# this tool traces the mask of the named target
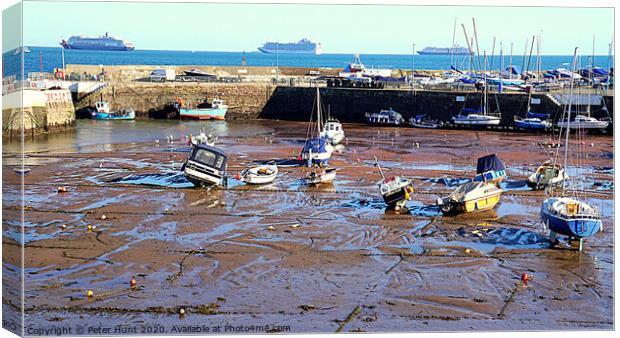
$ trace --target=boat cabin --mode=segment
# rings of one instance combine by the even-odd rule
[[[99,112],[108,113],[110,112],[109,103],[105,101],[97,101],[95,104],[96,111]]]
[[[220,185],[223,183],[224,175],[227,165],[227,157],[224,152],[217,148],[201,144],[199,144],[194,147],[183,168],[183,172],[194,185],[199,185],[202,183],[214,185]]]

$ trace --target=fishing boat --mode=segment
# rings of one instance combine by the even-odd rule
[[[131,109],[121,109],[117,111],[111,112],[109,107],[109,103],[105,101],[99,101],[95,103],[95,110],[91,114],[92,118],[96,120],[135,120],[135,111]]]
[[[327,162],[331,156],[334,149],[333,147],[326,137],[320,135],[323,128],[322,119],[321,104],[319,88],[317,86],[316,93],[317,119],[316,125],[312,123],[312,118],[313,114],[311,114],[307,135],[309,136],[306,140],[301,152],[301,159],[308,161],[308,165],[317,164],[322,164]]]
[[[336,145],[340,143],[344,139],[345,135],[342,124],[336,119],[329,116],[320,134],[320,136],[325,138],[331,145]]]
[[[192,109],[184,107],[184,103],[180,105],[179,112],[181,118],[203,119],[207,119],[224,120],[228,107],[228,106],[224,104],[223,100],[214,97],[209,108],[194,108]]]
[[[409,124],[412,126],[417,128],[436,129],[443,127],[443,122],[441,121],[430,119],[427,115],[423,114],[425,115],[417,115],[409,119]]]
[[[568,177],[565,172],[561,165],[555,163],[549,162],[544,162],[536,171],[536,172],[528,177],[527,182],[528,186],[534,190],[541,190],[546,188],[549,186],[561,186]]]
[[[236,178],[248,184],[264,184],[273,182],[278,174],[278,169],[276,164],[270,164],[246,169],[239,174]]]
[[[337,169],[335,168],[323,167],[315,165],[311,171],[306,174],[305,180],[308,185],[317,185],[321,184],[332,183],[336,177]]]
[[[220,186],[225,184],[225,172],[227,164],[227,156],[223,151],[217,148],[201,144],[193,147],[191,153],[182,166],[181,170],[191,183],[192,183],[196,186]]]
[[[377,183],[379,187],[380,193],[388,207],[389,208],[398,211],[402,210],[405,206],[406,202],[411,199],[411,195],[414,191],[411,180],[398,176],[386,178],[375,156],[375,164],[378,168],[383,179]]]
[[[540,213],[542,222],[550,230],[550,238],[553,243],[557,243],[557,234],[563,235],[568,237],[570,244],[574,240],[578,240],[579,244],[579,251],[583,250],[583,239],[593,235],[599,231],[602,225],[601,215],[598,208],[592,206],[585,202],[578,199],[575,185],[573,183],[572,196],[566,196],[566,190],[562,189],[558,196],[553,196],[546,199],[542,204]],[[569,95],[569,101],[567,106],[564,111],[566,118],[564,153],[564,168],[567,168],[570,143],[569,138],[571,126],[571,113],[574,85],[574,69],[576,68],[578,48],[575,48],[573,59]]]
[[[367,122],[371,124],[386,125],[391,125],[398,126],[402,125],[405,121],[401,114],[394,110],[390,106],[390,108],[386,110],[382,110],[378,113],[371,113],[373,114],[366,113],[366,118]]]

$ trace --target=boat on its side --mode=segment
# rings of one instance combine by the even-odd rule
[[[561,186],[568,177],[560,164],[555,164],[551,162],[544,162],[533,174],[528,177],[527,182],[528,186],[534,190],[541,190],[546,188],[549,186]]]
[[[198,187],[203,186],[220,186],[225,184],[225,172],[227,164],[227,156],[223,151],[217,148],[205,145],[197,145],[192,148],[191,153],[182,166],[181,170],[191,183]]]
[[[273,164],[269,165],[264,165],[246,169],[240,173],[239,178],[242,181],[249,184],[264,184],[273,182],[278,174],[278,170],[277,165]]]
[[[197,119],[201,120],[206,119],[225,120],[225,116],[228,108],[228,106],[224,104],[223,100],[216,98],[214,98],[211,103],[211,107],[207,108],[193,108],[193,109],[182,107],[179,110],[180,117],[183,118]]]
[[[371,124],[382,125],[387,125],[398,126],[402,125],[405,121],[401,114],[391,108],[382,110],[378,113],[366,113],[366,118],[367,122]]]

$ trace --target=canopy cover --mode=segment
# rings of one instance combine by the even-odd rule
[[[494,171],[506,170],[502,162],[496,154],[492,154],[479,158],[477,162],[477,174],[479,174],[493,170]]]

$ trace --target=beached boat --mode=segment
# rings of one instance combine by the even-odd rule
[[[451,215],[461,213],[469,213],[493,209],[499,203],[502,191],[494,182],[489,182],[471,181],[460,186],[446,198],[438,198],[437,203],[443,213],[447,215]]]
[[[183,71],[187,76],[196,77],[216,77],[216,75],[210,74],[205,72],[201,70],[196,68],[192,68],[192,69]]]
[[[517,128],[525,130],[544,130],[552,128],[552,123],[550,121],[542,120],[539,118],[522,118],[515,116],[514,120],[514,124]]]
[[[366,113],[366,119],[368,123],[372,124],[387,125],[391,125],[398,126],[402,125],[405,121],[401,114],[391,108],[386,110],[382,110],[378,113]]]
[[[344,138],[345,134],[341,123],[337,119],[329,117],[326,122],[320,135],[320,136],[325,138],[330,144],[335,145],[339,144]]]
[[[409,120],[409,124],[414,127],[418,128],[435,129],[443,127],[443,123],[442,121],[434,120],[430,119],[427,115],[416,115],[415,117],[411,117]]]
[[[453,123],[458,126],[495,126],[499,125],[501,121],[501,117],[495,116],[487,115],[483,112],[476,110],[464,108],[459,115],[452,117]]]
[[[225,184],[225,172],[227,164],[227,156],[223,151],[217,148],[205,145],[197,145],[191,149],[193,150],[182,166],[181,170],[191,183],[192,182],[195,186],[210,186],[215,185],[217,186]]]
[[[597,119],[593,117],[582,115],[577,115],[572,121],[565,119],[557,122],[555,126],[562,128],[567,128],[571,130],[600,130],[608,128],[609,122],[607,121],[602,121]]]
[[[180,105],[179,112],[181,118],[204,119],[209,119],[224,120],[228,107],[228,106],[224,104],[223,100],[216,98],[214,98],[211,103],[211,107],[207,108],[194,108],[192,109],[184,107],[184,105]]]
[[[333,182],[336,176],[337,170],[336,168],[322,167],[318,166],[314,166],[312,170],[305,175],[305,180],[308,185],[316,185],[329,183]]]
[[[401,211],[404,207],[406,202],[411,199],[411,195],[414,191],[411,180],[398,176],[386,178],[376,158],[375,159],[375,164],[379,169],[382,179],[382,180],[377,183],[379,187],[380,193],[388,207],[397,211]]]
[[[278,174],[278,170],[277,165],[273,164],[244,169],[237,178],[246,183],[251,184],[264,184],[273,182]]]
[[[306,140],[301,152],[301,159],[308,161],[308,165],[317,164],[322,164],[327,162],[331,156],[334,149],[333,147],[326,137],[320,135],[323,128],[320,95],[319,89],[317,86],[316,93],[317,119],[316,126],[312,121],[312,113],[311,115],[307,135],[310,135]]]
[[[95,103],[95,108],[96,110],[91,113],[92,118],[96,120],[135,120],[135,111],[131,109],[121,109],[117,111],[111,112],[109,108],[109,103],[105,101],[99,101]]]
[[[568,178],[564,170],[561,165],[555,163],[549,162],[545,162],[537,169],[535,173],[529,176],[527,180],[527,183],[529,187],[535,190],[540,190],[544,189],[549,186],[561,186],[566,179]]]
[[[467,213],[490,210],[494,208],[500,201],[502,191],[499,187],[499,183],[506,177],[505,167],[499,158],[495,153],[487,156],[480,157],[477,162],[477,166],[476,175],[473,181],[464,184],[460,186],[446,198],[438,198],[437,204],[444,214],[448,215],[462,213]]]
[[[579,240],[579,252],[583,247],[583,238],[591,236],[598,232],[602,225],[601,215],[598,209],[581,200],[576,197],[576,187],[573,183],[572,197],[566,197],[566,189],[562,189],[559,196],[553,196],[548,198],[542,203],[540,215],[541,215],[541,220],[550,231],[550,238],[553,243],[557,242],[557,233],[569,237],[569,244],[573,240]],[[569,139],[571,124],[571,118],[572,102],[574,86],[574,71],[576,67],[577,59],[577,48],[575,48],[572,65],[569,101],[564,111],[566,125],[564,129],[565,136],[564,153],[564,168],[567,168],[570,144]]]

